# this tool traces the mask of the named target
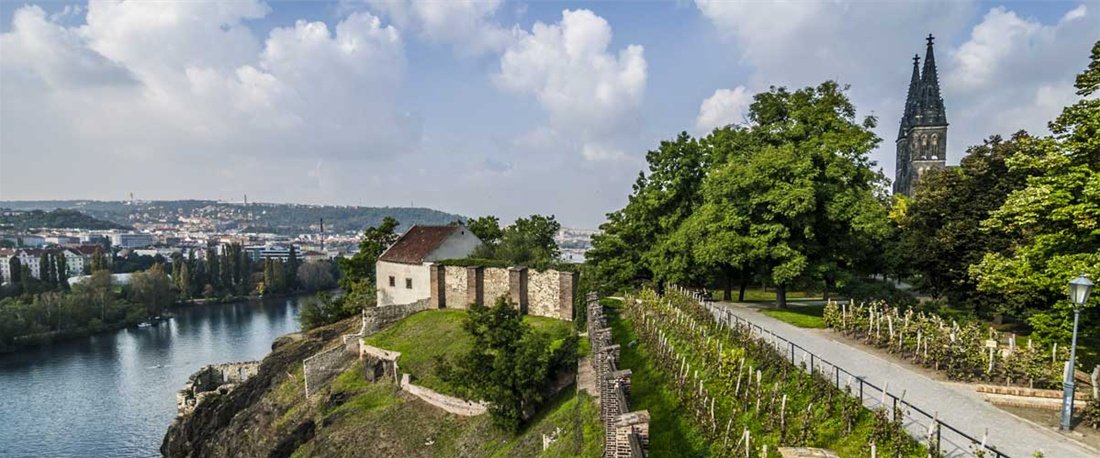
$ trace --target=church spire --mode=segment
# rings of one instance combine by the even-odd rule
[[[926,54],[920,82],[919,111],[915,124],[926,126],[947,124],[944,106],[940,91],[933,47],[934,43],[934,38],[930,33],[927,38]]]
[[[914,123],[918,105],[917,100],[919,96],[920,88],[920,82],[919,55],[914,55],[911,79],[907,93],[907,97],[904,109],[899,132],[899,139],[904,137],[907,131]]]

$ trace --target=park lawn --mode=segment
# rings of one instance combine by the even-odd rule
[[[613,341],[621,346],[619,369],[631,369],[630,405],[631,411],[648,410],[650,417],[650,437],[649,450],[650,456],[659,457],[666,456],[695,457],[710,456],[711,452],[702,431],[687,416],[682,414],[684,408],[676,395],[676,387],[670,378],[657,368],[645,345],[639,342],[630,321],[621,318],[618,307],[608,307],[607,315],[612,331]]]
[[[747,288],[745,292],[745,298],[744,302],[754,303],[759,302],[775,302],[776,296],[774,288],[766,291],[759,288]],[[821,299],[820,293],[815,293],[804,291],[789,290],[787,293],[787,300],[808,299]],[[711,290],[712,299],[720,301],[723,300],[723,290]],[[732,292],[732,300],[737,301],[739,291],[735,288]]]
[[[823,318],[824,305],[790,305],[785,309],[767,309],[761,310],[761,313],[801,328],[826,328]]]
[[[461,326],[467,314],[465,310],[439,309],[416,313],[379,332],[364,339],[368,345],[402,353],[397,362],[400,370],[411,374],[416,384],[447,394],[458,395],[456,390],[436,375],[437,357],[452,358],[467,352],[472,344],[472,338]],[[544,317],[524,316],[524,322],[530,325],[537,331],[547,333],[554,339],[561,339],[575,332],[571,322]]]

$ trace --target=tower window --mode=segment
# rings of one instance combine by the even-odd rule
[[[410,278],[406,278],[405,281],[405,285],[406,289],[412,289],[412,279]]]
[[[389,286],[391,287],[395,287],[395,277],[393,276],[389,276],[388,281],[389,279]]]

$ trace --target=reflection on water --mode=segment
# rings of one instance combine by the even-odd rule
[[[159,443],[176,413],[175,393],[191,374],[206,364],[260,359],[269,352],[271,343],[279,336],[298,330],[298,297],[191,307],[178,310],[175,318],[156,327],[128,329],[21,351],[15,354],[0,355],[0,457],[107,456],[158,456]]]

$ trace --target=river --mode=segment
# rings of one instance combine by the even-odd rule
[[[186,307],[176,311],[176,317],[156,327],[134,328],[22,350],[12,354],[0,355],[0,457],[104,457],[159,456],[159,445],[176,412],[175,394],[191,374],[206,364],[263,359],[275,338],[298,330],[298,304],[304,297]]]

